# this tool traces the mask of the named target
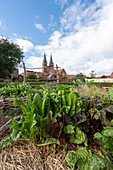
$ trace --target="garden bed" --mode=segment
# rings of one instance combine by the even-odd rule
[[[10,127],[11,134],[8,138],[4,139],[0,142],[1,147],[4,149],[1,153],[1,159],[0,168],[6,169],[7,166],[10,169],[41,169],[45,170],[64,169],[78,169],[99,170],[103,168],[108,168],[109,170],[113,170],[113,90],[111,89],[105,94],[92,85],[89,90],[89,86],[78,87],[78,91],[72,86],[65,85],[61,85],[56,89],[45,88],[41,86],[36,86],[37,92],[32,96],[32,92],[28,93],[27,98],[27,104],[22,100],[18,100],[16,96],[14,103],[14,105],[21,105],[22,113],[19,117],[9,116],[7,117],[11,119],[12,124]],[[9,131],[2,131],[3,128],[1,127],[0,131],[5,133]],[[1,137],[4,138],[5,136]]]

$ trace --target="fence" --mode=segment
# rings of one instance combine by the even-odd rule
[[[6,116],[4,112],[8,112],[6,111],[10,109],[12,112],[15,111],[19,111],[17,110],[21,109],[19,105],[13,105],[13,103],[15,99],[13,98],[1,98],[0,103],[0,128],[6,121],[7,123],[7,119],[4,117]],[[23,98],[17,98],[23,100],[27,105],[27,97]]]

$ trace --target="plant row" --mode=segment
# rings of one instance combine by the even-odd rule
[[[74,152],[68,152],[66,159],[66,164],[71,168],[76,169],[78,168],[82,170],[98,170],[106,167],[109,169],[113,169],[113,121],[113,114],[112,91],[109,93],[110,95],[103,99],[98,96],[91,98],[87,96],[80,97],[80,95],[72,89],[72,86],[66,85],[60,85],[56,90],[52,90],[49,88],[44,89],[43,86],[37,86],[36,88],[37,90],[32,101],[32,92],[29,91],[28,96],[27,94],[28,105],[25,104],[23,100],[19,100],[16,98],[13,105],[21,105],[22,113],[21,119],[18,122],[13,119],[15,118],[8,116],[12,121],[12,125],[10,126],[11,132],[10,138],[3,139],[0,143],[1,147],[4,148],[10,144],[16,142],[20,138],[24,138],[33,142],[39,146],[52,145],[52,150],[56,150],[58,152],[64,150],[74,150]]]

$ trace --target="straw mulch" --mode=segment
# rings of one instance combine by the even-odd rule
[[[66,167],[65,162],[65,160],[66,152],[59,153],[51,152],[50,151],[47,147],[49,146],[43,147],[38,147],[31,142],[26,140],[21,139],[16,142],[16,143],[9,146],[3,150],[0,154],[0,170],[68,170],[68,167]]]

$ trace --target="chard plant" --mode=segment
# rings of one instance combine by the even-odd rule
[[[2,140],[0,143],[0,144],[2,147],[3,148],[7,146],[8,144],[16,142],[20,137],[24,137],[25,139],[30,140],[34,142],[36,142],[36,140],[40,141],[43,139],[41,138],[46,138],[49,136],[47,126],[48,120],[49,122],[49,118],[48,114],[44,115],[44,110],[46,106],[44,103],[45,102],[45,98],[42,102],[42,98],[38,92],[34,97],[33,102],[31,100],[31,96],[29,93],[27,100],[28,98],[28,106],[25,104],[23,100],[21,100],[15,99],[14,104],[15,105],[21,105],[22,113],[23,111],[21,118],[19,122],[15,121],[12,116],[6,116],[12,119],[12,126],[10,127],[11,129],[11,136],[7,138]]]
[[[81,170],[100,170],[102,168],[106,168],[110,170],[112,170],[113,169],[113,165],[109,159],[108,157],[104,157],[104,158],[101,156],[96,155],[98,154],[92,154],[91,150],[86,149],[86,147],[83,147],[74,152],[73,153],[69,152],[66,157],[66,162],[67,166],[68,166],[74,170],[76,170],[78,168]]]

